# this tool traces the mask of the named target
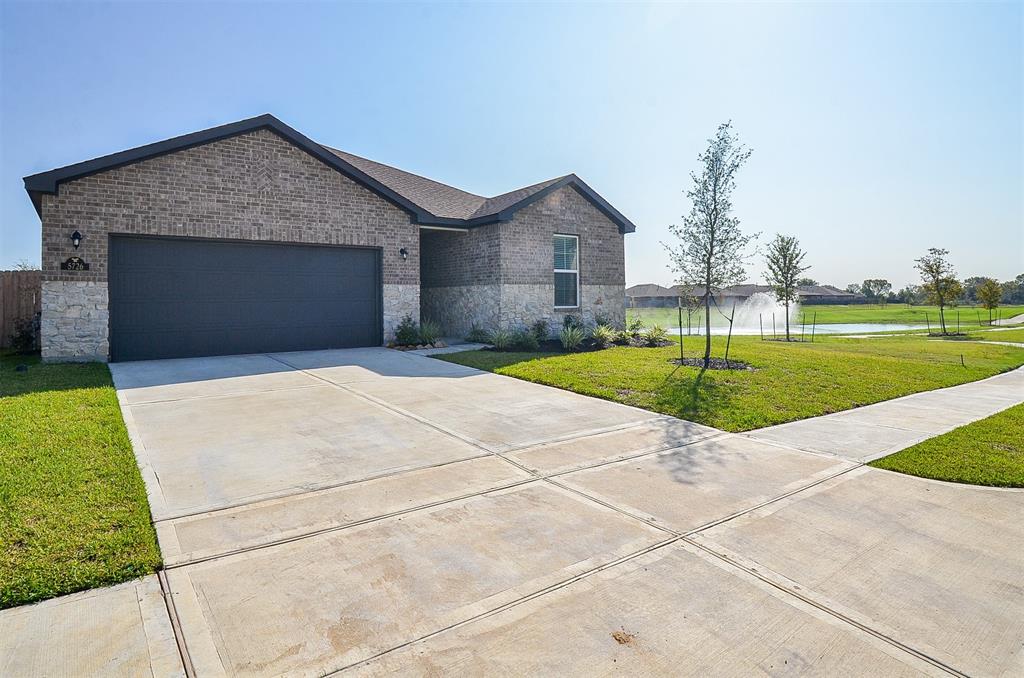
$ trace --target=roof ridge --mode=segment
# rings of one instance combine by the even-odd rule
[[[571,173],[533,184],[521,187],[487,198],[471,216],[476,217],[499,212],[506,207],[551,185],[575,175]]]
[[[485,200],[488,198],[445,183],[432,178],[391,165],[374,160],[340,149],[335,148],[321,143],[320,145],[332,153],[339,153],[375,165],[400,172],[435,184],[441,185],[471,196]]]
[[[159,141],[24,177],[25,188],[38,214],[42,216],[42,195],[56,195],[61,184],[109,170],[260,130],[268,130],[408,213],[416,224],[467,228],[511,220],[516,212],[567,186],[572,187],[614,223],[623,234],[635,231],[635,226],[574,173],[565,175],[489,197],[484,197],[438,181],[316,142],[269,114],[262,115]]]
[[[483,196],[445,183],[429,177],[359,155],[342,149],[338,149],[321,143],[324,148],[333,153],[351,157],[378,166],[403,173],[414,177],[455,190],[485,201],[495,200],[517,192],[546,186],[561,180],[575,175],[570,173],[532,184],[518,187],[508,191],[491,196]]]

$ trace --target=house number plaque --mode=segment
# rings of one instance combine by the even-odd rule
[[[78,257],[73,257],[75,256],[69,258],[60,264],[60,269],[70,271],[86,271],[90,269],[90,264]]]

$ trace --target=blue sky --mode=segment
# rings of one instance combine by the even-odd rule
[[[673,282],[661,243],[688,207],[684,194],[696,156],[719,122],[730,118],[755,154],[739,178],[735,211],[750,232],[795,234],[808,252],[809,276],[839,285],[881,276],[899,285],[915,280],[912,261],[930,246],[947,247],[960,274],[1009,278],[1024,271],[1024,17],[1021,4],[694,5],[223,3],[50,4],[3,2],[0,19],[0,268],[39,259],[38,219],[21,184],[25,175],[269,111],[314,139],[488,196],[575,171],[639,226],[626,242],[627,282]],[[762,266],[755,260],[749,279],[760,282]]]

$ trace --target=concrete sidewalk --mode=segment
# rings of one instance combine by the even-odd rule
[[[757,430],[744,434],[751,439],[781,444],[793,448],[864,462],[872,461],[958,427],[992,415],[1024,401],[1024,367],[983,380],[949,388],[915,394],[855,409]]]
[[[805,422],[737,435],[624,406],[397,351],[360,349],[111,365],[121,404],[147,485],[165,566],[161,576],[0,612],[0,675],[320,675],[346,671],[362,674],[663,674],[1013,675],[1023,671],[1024,603],[1017,580],[1024,569],[1023,491],[976,488],[913,478],[861,466],[861,460],[941,431],[951,414],[966,424],[1020,401],[1022,371]]]

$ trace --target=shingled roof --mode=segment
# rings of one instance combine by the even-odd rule
[[[572,187],[617,225],[622,233],[635,232],[635,226],[577,176],[570,174],[487,198],[414,174],[317,143],[268,114],[124,151],[57,169],[25,177],[25,188],[41,217],[41,197],[43,193],[57,194],[59,184],[144,160],[261,129],[268,129],[312,155],[331,167],[406,211],[417,224],[464,228],[511,220],[515,212],[566,186]]]

